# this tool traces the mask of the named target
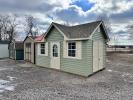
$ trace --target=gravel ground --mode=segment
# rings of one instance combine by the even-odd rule
[[[0,61],[0,100],[133,100],[133,54],[115,54],[113,53],[108,55],[107,60],[107,65],[106,69],[97,73],[92,76],[85,78],[70,74],[56,71],[44,68],[38,67],[34,65],[28,63],[20,62],[16,62],[9,59],[1,60]]]

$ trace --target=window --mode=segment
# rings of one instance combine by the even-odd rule
[[[45,44],[43,43],[44,44],[40,44],[40,54],[45,54]]]
[[[53,46],[53,57],[58,57],[58,47],[55,43]]]
[[[76,43],[74,42],[69,42],[68,45],[68,56],[73,57],[77,56],[76,55]]]

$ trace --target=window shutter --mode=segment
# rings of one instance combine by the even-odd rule
[[[40,55],[40,43],[38,43],[37,46],[37,54]]]
[[[77,41],[76,44],[76,57],[77,59],[81,59],[82,57],[82,41]]]
[[[48,56],[48,42],[46,42],[45,45],[45,55]]]
[[[68,49],[67,46],[67,42],[65,40],[63,43],[63,57],[66,58],[67,57],[67,53]]]

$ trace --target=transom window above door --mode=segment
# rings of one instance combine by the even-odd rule
[[[58,57],[58,47],[55,43],[53,46],[53,57]]]
[[[68,56],[73,57],[77,56],[76,55],[76,43],[74,42],[69,42],[68,45]]]

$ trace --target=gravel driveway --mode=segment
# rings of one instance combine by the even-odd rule
[[[78,76],[66,73],[56,71],[44,68],[38,67],[34,65],[28,63],[20,62],[16,62],[10,59],[0,60],[0,100],[133,100],[133,54],[109,54],[107,58],[107,65],[106,69],[87,78],[85,78]]]

